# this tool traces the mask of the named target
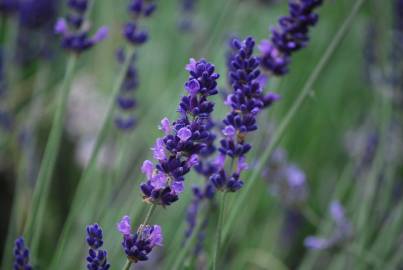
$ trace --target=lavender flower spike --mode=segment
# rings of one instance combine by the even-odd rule
[[[163,246],[163,237],[161,227],[158,225],[148,226],[150,225],[142,225],[136,233],[132,233],[130,217],[124,216],[121,220],[117,225],[117,230],[122,234],[123,238],[122,246],[128,258],[131,262],[136,263],[140,261],[144,261],[148,260],[148,256],[151,252],[155,246]]]
[[[68,4],[70,12],[66,18],[62,18],[58,19],[54,27],[55,33],[62,36],[62,47],[69,51],[79,54],[91,48],[96,44],[104,40],[108,35],[108,28],[104,26],[98,29],[95,34],[91,38],[89,35],[89,28],[85,19],[85,14],[87,10],[88,6],[88,0],[68,0]]]
[[[272,29],[272,36],[270,40],[263,40],[260,45],[259,48],[261,52],[261,66],[274,74],[280,76],[286,74],[288,71],[288,66],[290,62],[291,54],[299,50],[307,45],[309,38],[309,27],[314,26],[318,20],[318,15],[312,11],[322,4],[323,0],[291,0],[289,3],[289,12],[290,14],[279,19],[279,27]]]
[[[133,129],[137,122],[134,115],[134,110],[136,106],[135,92],[139,84],[137,69],[135,63],[136,58],[134,54],[131,59],[125,75],[124,81],[120,89],[120,92],[116,102],[120,110],[115,119],[115,124],[117,128],[123,131],[129,131]],[[132,0],[128,8],[131,18],[132,19],[123,26],[122,34],[131,46],[139,46],[144,44],[148,39],[148,34],[146,30],[140,30],[139,23],[140,19],[142,18],[151,16],[156,8],[155,3],[147,3],[143,0]],[[119,64],[124,64],[126,57],[125,52],[122,48],[117,51],[117,57]]]
[[[87,236],[86,240],[89,247],[88,255],[86,259],[87,261],[87,270],[106,270],[110,268],[110,264],[107,261],[107,252],[101,248],[103,244],[103,235],[102,228],[98,224],[95,224],[87,226]]]
[[[30,270],[33,268],[32,267],[29,263],[29,250],[26,248],[23,237],[19,237],[15,242],[14,253],[14,259],[15,257],[13,269],[16,270]]]
[[[220,141],[221,147],[219,148],[220,154],[218,161],[220,167],[218,172],[210,177],[211,181],[218,190],[225,191],[234,192],[242,188],[243,182],[240,178],[240,173],[248,167],[245,161],[245,155],[251,149],[251,145],[246,142],[246,135],[258,129],[256,119],[258,113],[266,106],[271,105],[271,103],[279,98],[276,94],[272,93],[267,94],[271,97],[270,105],[265,101],[269,99],[264,94],[260,82],[259,58],[253,56],[253,51],[255,44],[253,38],[249,37],[242,42],[237,39],[233,39],[232,46],[235,54],[231,57],[229,79],[234,91],[227,98],[227,103],[232,109],[223,121],[223,139]],[[231,172],[225,172],[224,167],[226,157],[232,159],[232,165]]]
[[[183,191],[184,187],[184,177],[190,170],[194,166],[198,164],[198,156],[209,147],[212,136],[210,125],[210,115],[214,108],[214,103],[208,100],[208,97],[218,93],[216,80],[220,77],[215,71],[215,67],[203,59],[198,61],[191,59],[189,64],[186,67],[189,73],[189,77],[185,85],[188,94],[182,97],[178,110],[180,115],[178,119],[171,124],[168,119],[164,118],[161,122],[161,128],[165,136],[156,140],[155,146],[152,148],[153,156],[157,163],[151,167],[152,161],[145,161],[142,168],[143,173],[147,176],[147,181],[141,184],[141,188],[144,200],[150,203],[166,206],[178,200],[179,196]]]

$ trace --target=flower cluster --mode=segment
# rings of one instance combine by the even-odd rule
[[[279,19],[279,26],[272,29],[272,36],[270,40],[263,40],[259,46],[261,53],[261,64],[263,68],[273,73],[273,74],[281,76],[287,73],[291,55],[293,52],[297,51],[306,46],[309,40],[309,27],[314,26],[318,20],[318,15],[312,11],[322,4],[323,0],[291,0],[289,4],[289,15]]]
[[[33,268],[32,267],[29,263],[29,251],[25,246],[24,239],[23,237],[19,237],[15,242],[14,253],[14,264],[13,269],[16,270],[30,270]]]
[[[232,58],[229,75],[233,91],[227,98],[226,103],[232,110],[223,121],[224,127],[222,130],[224,137],[220,142],[219,155],[216,162],[219,168],[218,172],[209,178],[218,190],[234,192],[238,190],[243,186],[243,182],[240,178],[240,173],[248,167],[245,161],[245,155],[251,149],[251,145],[245,142],[247,133],[257,130],[256,117],[263,108],[270,105],[280,97],[274,93],[264,94],[260,80],[259,59],[253,56],[253,51],[255,44],[253,38],[249,37],[242,42],[237,39],[233,39],[232,46],[235,52]],[[225,172],[224,167],[226,157],[231,157],[231,173]]]
[[[314,249],[324,250],[325,249],[330,249],[342,245],[352,238],[353,234],[353,230],[351,222],[346,218],[342,205],[337,201],[333,201],[329,208],[330,215],[334,222],[335,226],[333,231],[330,237],[326,238],[319,237],[315,236],[310,236],[304,239],[304,243],[307,248]]]
[[[165,136],[157,140],[153,149],[153,157],[158,163],[154,166],[152,162],[147,159],[143,164],[142,171],[146,176],[148,181],[141,184],[141,189],[144,195],[144,199],[151,203],[159,204],[164,206],[169,205],[177,200],[179,195],[184,190],[184,177],[194,165],[198,164],[199,154],[205,150],[213,135],[210,130],[209,123],[210,115],[214,108],[214,103],[207,98],[218,93],[216,80],[220,77],[215,71],[215,67],[203,59],[198,61],[191,59],[189,64],[186,67],[190,75],[185,85],[188,95],[182,96],[178,110],[180,114],[179,119],[172,123],[166,118],[162,119],[160,129],[164,132]]]
[[[133,111],[136,105],[134,94],[138,86],[138,76],[135,64],[135,56],[133,56],[126,71],[124,81],[120,89],[120,93],[116,101],[119,109],[119,113],[115,119],[115,126],[121,130],[130,130],[134,128],[136,121],[133,115]],[[152,15],[156,7],[155,3],[147,3],[143,0],[132,0],[128,8],[129,12],[132,16],[132,20],[123,26],[123,35],[132,46],[140,46],[148,40],[148,33],[144,30],[139,30],[138,24],[141,17],[148,17]],[[117,59],[120,64],[124,64],[126,57],[124,49],[119,49],[117,53]]]
[[[87,236],[86,240],[89,247],[88,255],[86,259],[87,261],[87,270],[106,270],[110,268],[110,264],[108,264],[107,259],[107,252],[101,248],[103,244],[103,235],[102,228],[98,224],[95,224],[87,226]]]
[[[151,252],[155,246],[163,246],[163,237],[161,227],[158,225],[148,226],[150,225],[142,225],[137,232],[133,233],[132,231],[130,218],[125,215],[117,225],[118,231],[123,235],[123,239],[122,246],[127,256],[130,261],[136,263],[139,261],[144,261],[148,260],[148,256]]]
[[[62,36],[62,47],[66,49],[75,53],[80,53],[91,48],[96,44],[100,42],[105,39],[108,35],[108,28],[104,26],[98,29],[98,30],[91,38],[89,35],[89,25],[85,18],[86,13],[89,5],[89,0],[68,0],[68,5],[70,9],[70,14],[65,18],[60,18],[57,22],[54,29],[56,33]]]
[[[306,202],[308,194],[308,190],[305,173],[296,165],[288,162],[286,152],[281,149],[277,149],[273,154],[268,165],[267,178],[270,184],[270,190],[273,195],[279,197],[283,205],[289,208],[293,208],[297,207]]]
[[[138,19],[142,17],[149,17],[154,11],[156,7],[154,3],[147,3],[143,0],[132,0],[129,6],[129,11],[133,19],[125,24],[123,28],[123,35],[131,44],[136,45],[140,45],[147,41],[148,37],[147,31],[140,29],[138,25]]]

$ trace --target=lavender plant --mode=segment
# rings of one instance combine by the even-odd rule
[[[226,102],[232,109],[223,121],[224,128],[222,130],[224,137],[220,142],[219,154],[217,164],[218,168],[217,172],[209,178],[217,190],[224,193],[220,208],[220,218],[218,223],[216,241],[216,247],[213,262],[213,269],[216,269],[218,253],[221,243],[221,232],[223,221],[223,216],[225,209],[225,194],[228,192],[235,192],[242,188],[243,182],[240,178],[241,171],[247,170],[248,166],[245,160],[245,155],[251,150],[251,145],[246,142],[246,135],[251,132],[257,130],[256,118],[259,112],[265,107],[269,106],[279,98],[278,94],[272,93],[264,95],[262,87],[258,79],[260,75],[259,64],[259,59],[253,56],[253,51],[255,44],[254,39],[250,37],[241,42],[235,38],[233,41],[233,46],[237,51],[234,55],[231,64],[230,79],[233,91],[227,98]],[[225,162],[227,158],[230,160],[229,169],[225,170]]]
[[[138,73],[135,64],[135,55],[126,56],[123,48],[118,50],[117,55],[118,62],[123,65],[126,57],[130,57],[124,80],[121,86],[120,92],[116,102],[121,113],[115,118],[115,125],[122,130],[132,130],[136,122],[133,113],[133,109],[135,108],[136,104],[134,97],[134,92],[138,86]],[[138,47],[144,44],[148,39],[148,34],[146,30],[140,30],[139,21],[144,17],[150,17],[156,9],[156,5],[153,3],[148,3],[143,0],[132,0],[129,6],[129,10],[132,20],[126,23],[123,28],[122,33],[128,42],[134,47]]]
[[[87,270],[106,270],[110,268],[110,264],[107,261],[107,252],[101,248],[103,245],[103,235],[102,228],[98,224],[95,224],[87,226],[87,236],[86,240],[89,247],[88,254],[87,259],[86,257],[87,263]]]

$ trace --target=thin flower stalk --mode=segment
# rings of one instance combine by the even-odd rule
[[[344,37],[351,28],[352,21],[366,0],[359,0],[354,5],[350,13],[341,26],[320,59],[319,63],[315,67],[313,71],[305,83],[300,93],[287,113],[284,118],[280,123],[269,145],[262,154],[259,162],[253,171],[245,188],[244,192],[242,192],[232,207],[225,225],[223,235],[223,242],[227,238],[233,224],[242,206],[245,202],[254,184],[259,178],[263,168],[273,151],[277,146],[285,131],[293,118],[303,104],[303,103],[309,95],[313,86],[326,65],[333,55]]]

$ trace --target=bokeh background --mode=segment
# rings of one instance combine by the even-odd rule
[[[290,205],[272,178],[277,167],[274,158],[266,166],[232,225],[220,269],[403,269],[403,243],[402,162],[401,111],[402,107],[403,11],[398,9],[398,0],[383,1],[367,0],[353,19],[345,36],[315,82],[308,97],[287,128],[276,151],[282,162],[295,165],[304,176],[305,187],[294,196],[303,194],[303,202]],[[276,24],[279,17],[288,13],[287,1],[229,0],[196,0],[193,9],[184,12],[181,1],[157,1],[157,12],[144,23],[150,34],[150,41],[138,50],[136,62],[139,74],[139,86],[137,90],[136,127],[130,133],[111,128],[88,184],[80,193],[80,202],[62,254],[62,264],[57,269],[83,269],[85,262],[85,225],[96,221],[104,228],[105,244],[113,269],[120,269],[126,259],[120,247],[121,238],[114,226],[124,214],[130,214],[138,225],[146,211],[137,185],[143,180],[140,167],[143,160],[151,158],[150,148],[160,133],[157,127],[164,116],[174,119],[187,74],[184,67],[190,58],[205,58],[216,65],[217,72],[221,74],[220,89],[228,89],[226,78],[226,58],[229,37],[253,36],[257,42],[268,37],[270,27]],[[0,246],[2,269],[9,263],[14,238],[22,233],[55,106],[55,93],[59,86],[66,66],[66,52],[59,48],[59,38],[51,33],[56,18],[63,15],[67,5],[62,0],[53,0],[55,15],[39,27],[26,28],[23,22],[24,13],[1,14],[2,28],[1,59],[12,57],[10,66],[1,66],[1,74],[10,74],[11,80],[1,83],[0,134]],[[111,37],[80,57],[69,101],[62,143],[51,188],[37,263],[45,270],[51,262],[81,174],[87,162],[96,136],[106,112],[106,104],[119,67],[114,53],[124,42],[120,28],[127,18],[127,1],[106,1],[96,0],[90,18],[93,26],[108,25]],[[252,170],[271,138],[352,9],[355,1],[343,0],[327,0],[318,10],[321,19],[311,31],[309,46],[293,56],[289,74],[281,79],[270,80],[267,89],[280,93],[282,99],[271,108],[260,115],[258,131],[250,138],[254,147],[248,158]],[[151,261],[143,265],[144,269],[170,269],[177,253],[182,247],[186,208],[191,200],[191,183],[203,183],[201,177],[192,172],[188,179],[185,195],[172,207],[157,210],[152,222],[163,225],[165,247],[155,251]],[[344,207],[346,219],[352,228],[348,235],[329,248],[308,249],[303,240],[311,234],[331,239],[337,226],[328,211],[330,203],[337,200]],[[190,254],[182,269],[206,269],[212,250],[215,226],[218,214],[213,203],[202,251],[197,258]],[[217,96],[214,119],[223,119],[228,110],[221,97]],[[240,194],[232,194],[228,209]],[[243,177],[247,183],[249,173]]]

